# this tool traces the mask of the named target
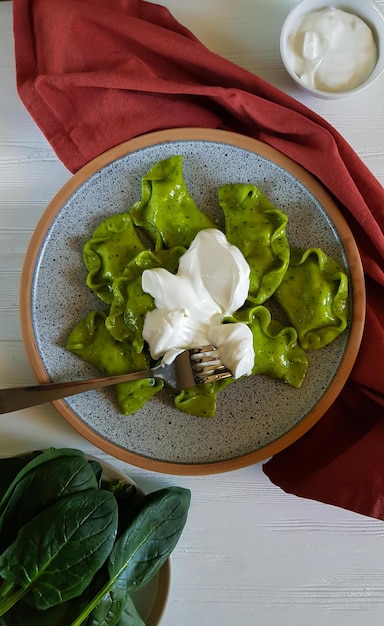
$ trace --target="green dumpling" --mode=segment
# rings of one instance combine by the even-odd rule
[[[123,274],[115,279],[112,286],[113,296],[109,313],[106,319],[106,327],[115,339],[121,341],[126,339],[130,341],[137,352],[141,352],[144,347],[144,340],[142,335],[145,317],[148,311],[154,309],[154,302],[152,296],[142,290],[142,274],[145,269],[164,268],[173,273],[177,271],[180,256],[185,253],[185,248],[180,246],[169,249],[155,251],[147,250],[139,253],[127,266]]]
[[[112,289],[113,280],[122,273],[129,261],[145,248],[135,230],[129,213],[120,213],[109,217],[100,223],[95,230],[90,240],[85,243],[83,251],[84,262],[88,271],[87,280],[88,287],[97,294],[102,301],[109,304],[113,298]]]
[[[85,319],[81,321],[73,328],[67,341],[66,348],[87,362],[98,368],[102,375],[107,376],[118,375],[148,369],[150,365],[149,357],[142,353],[138,354],[129,341],[116,341],[107,330],[105,325],[106,313],[102,311],[92,311]],[[150,378],[129,382],[120,383],[115,386],[119,406],[122,414],[129,415],[138,410],[163,387],[162,380]]]
[[[209,418],[214,417],[216,410],[217,399],[218,393],[234,381],[234,378],[227,378],[222,380],[209,383],[202,384],[180,392],[174,398],[174,404],[176,408],[184,412],[198,417]]]
[[[276,208],[255,185],[237,183],[223,186],[218,191],[219,203],[223,210],[225,218],[225,230],[228,241],[238,247],[243,254],[250,267],[250,284],[248,302],[255,304],[261,304],[271,297],[283,278],[289,262],[290,250],[286,234],[287,216],[284,212]]]
[[[142,198],[130,208],[130,213],[135,224],[143,229],[154,245],[156,249],[180,246],[188,248],[195,236],[200,230],[208,228],[216,228],[208,216],[198,207],[189,192],[183,179],[182,166],[182,157],[177,155],[156,163],[142,179]]]
[[[251,308],[247,308],[235,314],[233,320],[242,321],[249,325],[253,335],[253,344],[255,355],[255,360],[252,374],[263,374],[282,381],[296,388],[300,388],[305,378],[308,366],[308,360],[305,352],[298,342],[298,337],[295,328],[284,325],[280,322],[271,318],[271,312],[264,306],[260,305]]]
[[[322,348],[330,343],[346,329],[348,320],[348,277],[342,268],[335,260],[328,256],[320,248],[311,248],[304,252],[296,249],[291,250],[291,261],[281,284],[274,294],[292,324],[296,328],[301,346],[306,350]]]

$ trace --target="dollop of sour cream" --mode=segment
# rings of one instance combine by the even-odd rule
[[[290,35],[288,44],[293,57],[293,69],[300,79],[309,87],[330,92],[341,92],[355,88],[362,84],[372,72],[377,62],[377,49],[372,31],[366,23],[356,15],[334,8],[327,8],[310,12],[303,17],[296,31]]]
[[[212,344],[216,346],[221,361],[232,373],[235,379],[250,374],[254,364],[253,336],[249,327],[242,322],[222,324],[224,318],[231,315],[242,306],[248,296],[250,268],[243,255],[237,247],[229,243],[222,232],[216,229],[204,229],[198,233],[187,251],[180,259],[178,271],[175,275],[163,268],[145,270],[142,275],[142,289],[154,298],[156,308],[146,314],[143,331],[143,336],[149,345],[151,356],[155,359],[162,357],[162,364],[171,363],[182,350]]]

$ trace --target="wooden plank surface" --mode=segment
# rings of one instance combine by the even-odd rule
[[[384,523],[333,507],[287,495],[266,479],[259,465],[215,476],[182,477],[153,474],[114,460],[115,466],[128,472],[145,491],[176,483],[192,489],[192,504],[188,524],[173,557],[173,577],[170,601],[163,622],[164,626],[282,626],[377,626],[384,623]],[[19,280],[25,252],[34,228],[51,198],[70,177],[20,102],[16,93],[12,33],[12,2],[0,3],[0,378],[2,387],[31,383],[35,380],[21,340],[18,312]],[[384,78],[368,91],[347,100],[320,100],[306,95],[293,84],[282,67],[278,51],[278,36],[283,19],[296,2],[290,0],[197,0],[168,0],[163,2],[180,21],[194,32],[209,48],[268,80],[314,109],[341,132],[380,181],[384,184]],[[111,462],[111,458],[97,450],[75,433],[49,405],[8,415],[0,420],[0,456],[16,453],[25,448],[68,445],[81,448]],[[376,3],[384,9],[384,1]]]

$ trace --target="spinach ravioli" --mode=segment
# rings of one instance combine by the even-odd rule
[[[288,218],[284,212],[276,208],[255,185],[237,183],[223,186],[218,191],[219,203],[224,213],[225,219],[225,230],[228,241],[239,248],[250,266],[250,285],[248,297],[248,301],[255,304],[262,304],[270,298],[281,282],[289,264],[290,250],[286,233]]]
[[[298,389],[302,386],[308,367],[306,350],[325,346],[346,328],[348,316],[348,279],[341,267],[316,247],[304,253],[290,249],[286,232],[288,216],[273,205],[257,186],[238,182],[222,186],[217,191],[218,204],[223,212],[226,238],[239,248],[250,267],[250,285],[247,299],[242,309],[222,322],[228,324],[242,322],[248,325],[252,333],[255,357],[252,375],[266,375]],[[145,314],[155,307],[152,297],[142,289],[142,274],[145,269],[164,268],[173,273],[177,272],[179,260],[200,230],[218,227],[196,204],[183,181],[182,156],[176,155],[155,164],[143,178],[141,198],[124,212],[109,217],[99,224],[84,247],[84,262],[88,271],[87,285],[109,309],[91,312],[72,329],[66,347],[85,361],[95,366],[105,375],[123,374],[155,366],[142,335]],[[227,379],[184,390],[177,394],[168,390],[170,399],[176,408],[186,413],[202,417],[214,417],[218,393],[235,380]],[[122,414],[129,415],[140,409],[164,387],[163,381],[149,380],[116,384],[117,401]],[[289,320],[289,325],[273,319],[267,305],[272,299],[278,302]]]
[[[142,199],[131,207],[130,213],[135,224],[143,229],[152,242],[156,249],[177,246],[188,247],[201,229],[216,227],[205,212],[201,211],[190,194],[183,179],[182,166],[182,157],[178,155],[156,163],[142,179]]]
[[[286,313],[290,321],[297,330],[301,346],[306,350],[322,348],[331,342],[346,329],[348,318],[348,277],[341,267],[335,260],[328,256],[320,248],[312,248],[303,252],[293,248],[289,266],[280,285],[275,292],[275,297]]]

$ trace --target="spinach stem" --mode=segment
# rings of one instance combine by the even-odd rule
[[[27,591],[27,589],[20,588],[12,593],[8,593],[0,602],[0,616],[4,615],[8,611],[24,596]],[[12,590],[12,586],[10,590]]]
[[[87,618],[95,607],[105,594],[109,591],[111,584],[111,579],[110,578],[100,590],[85,607],[75,620],[69,626],[81,626],[86,618]]]

